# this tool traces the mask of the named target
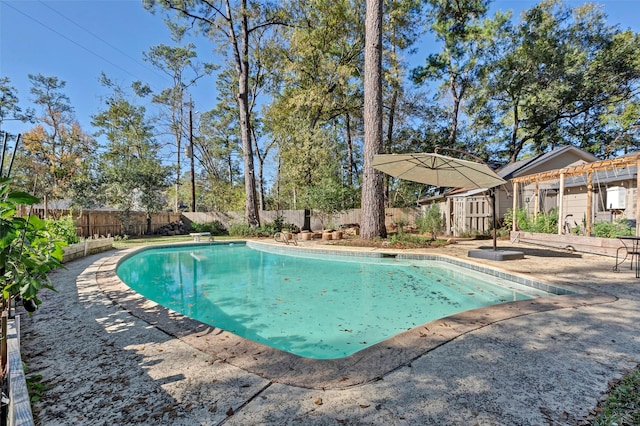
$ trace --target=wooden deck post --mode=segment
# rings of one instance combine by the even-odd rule
[[[534,220],[537,219],[540,207],[539,198],[539,183],[536,179],[535,184],[534,204]]]
[[[593,173],[588,171],[587,176],[587,202],[586,211],[587,209],[585,220],[586,218],[585,229],[585,235],[590,237],[592,230],[593,208]]]
[[[512,231],[515,232],[517,231],[517,219],[516,221],[517,216],[516,214],[518,206],[518,201],[517,203],[518,195],[518,182],[513,182],[513,192],[512,213],[513,215],[512,220]]]
[[[636,160],[637,165],[636,190],[636,210],[635,214],[636,222],[636,236],[640,236],[640,156],[638,156]]]
[[[560,172],[560,182],[558,196],[558,235],[562,235],[563,228],[564,224],[564,201],[565,179],[565,174]]]
[[[453,204],[451,198],[447,197],[449,198],[446,198],[446,213],[445,224],[446,228],[445,235],[449,236],[452,235],[453,224],[452,223],[452,214]]]

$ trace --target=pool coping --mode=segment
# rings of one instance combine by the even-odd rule
[[[262,241],[246,241],[248,246],[276,252],[293,252],[368,257],[396,257],[404,259],[443,261],[499,277],[513,280],[521,284],[558,294],[554,296],[506,303],[467,311],[423,324],[344,358],[325,360],[305,358],[257,343],[192,319],[149,300],[132,290],[117,277],[116,268],[120,261],[140,251],[162,247],[184,245],[184,243],[142,247],[123,250],[106,259],[99,267],[96,276],[98,286],[111,300],[132,314],[166,333],[213,357],[216,362],[225,362],[274,382],[311,389],[340,389],[380,380],[385,376],[446,343],[468,333],[498,322],[518,317],[552,310],[614,302],[618,297],[588,289],[569,285],[561,287],[481,263],[442,254],[409,253],[399,250],[367,251],[331,246],[316,247],[284,246]],[[202,245],[215,243],[187,244]]]

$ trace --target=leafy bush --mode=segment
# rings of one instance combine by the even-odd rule
[[[528,223],[528,219],[526,210],[522,208],[516,210],[514,216],[514,211],[510,208],[508,208],[503,219],[503,228],[510,230],[513,228],[514,219],[517,225],[517,229],[524,230],[529,227]]]
[[[416,224],[421,232],[429,232],[434,240],[437,234],[442,231],[443,225],[443,219],[440,210],[436,204],[434,203],[424,213],[416,219]]]
[[[538,233],[548,233],[553,234],[557,233],[558,219],[558,212],[557,208],[552,209],[546,213],[539,213],[535,219],[527,215],[527,211],[522,208],[515,211],[515,219],[517,224],[517,228],[523,231]],[[512,229],[512,225],[514,220],[514,213],[512,209],[508,209],[503,220],[503,227],[507,229]]]
[[[400,246],[398,245],[406,246],[409,248],[414,247],[429,247],[432,240],[429,240],[423,237],[416,235],[401,233],[389,236],[387,240],[391,246]]]
[[[212,222],[202,223],[195,222],[191,223],[191,227],[194,232],[209,232],[213,235],[228,235],[229,233],[225,226],[220,222],[220,221],[216,220]]]
[[[234,224],[230,224],[228,228],[228,232],[230,236],[245,237],[252,236],[255,230],[246,224],[236,223]]]
[[[270,235],[276,232],[289,231],[289,232],[298,233],[300,232],[300,227],[292,223],[285,223],[285,217],[278,215],[272,223],[266,223],[261,227],[261,231]]]
[[[271,236],[275,233],[274,229],[273,224],[266,224],[260,227],[256,228],[251,228],[249,225],[236,223],[237,224],[230,224],[228,230],[230,236],[241,237],[267,237]]]
[[[273,226],[276,232],[278,232],[282,231],[285,225],[284,221],[284,217],[279,215],[274,219]]]
[[[47,219],[45,222],[46,230],[51,239],[63,241],[67,244],[74,244],[79,242],[79,238],[76,229],[75,222],[71,214],[68,215],[56,220]]]
[[[288,231],[294,233],[299,233],[300,231],[300,227],[292,223],[288,224],[283,225],[282,230]]]
[[[525,229],[531,232],[543,233],[547,233],[554,234],[558,232],[558,212],[557,208],[555,208],[546,213],[539,213],[533,221],[529,221],[530,229]]]
[[[596,237],[611,238],[615,238],[621,236],[630,236],[635,235],[635,229],[631,225],[626,219],[622,219],[614,222],[600,222],[594,223],[594,233]]]
[[[300,232],[300,228],[294,224],[288,224],[284,223],[284,219],[282,217],[278,217],[272,222],[268,222],[257,228],[251,228],[249,225],[242,223],[229,224],[228,233],[230,236],[243,237],[271,237],[277,232],[287,231],[296,233]]]
[[[18,216],[17,206],[21,204],[32,205],[40,201],[36,198],[24,192],[10,190],[11,180],[3,177],[0,181],[0,245],[0,286],[2,290],[2,296],[5,300],[18,295],[22,297],[25,308],[31,312],[42,302],[36,296],[42,288],[54,289],[47,274],[53,269],[62,267],[63,241],[52,240],[49,236],[44,222],[35,216],[23,217]]]
[[[404,227],[408,225],[408,222],[402,219],[398,219],[393,222],[393,224],[396,227],[397,231],[396,230],[397,235],[400,235],[404,234]]]

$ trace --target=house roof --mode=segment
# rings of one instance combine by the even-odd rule
[[[597,161],[597,157],[574,146],[567,145],[545,153],[534,155],[525,159],[510,163],[495,172],[507,181],[515,177],[523,176],[529,174],[536,173],[538,168],[544,168],[544,163],[550,163],[554,160],[560,159],[564,155],[574,156],[568,158],[567,162],[560,167],[565,167],[580,160],[586,163]],[[422,204],[426,202],[453,196],[466,196],[472,194],[467,194],[468,188],[452,188],[437,196],[434,196],[418,200],[418,204]],[[484,189],[474,193],[482,192],[487,189]]]
[[[538,154],[516,162],[510,163],[497,171],[496,172],[499,176],[506,180],[531,173],[533,169],[553,159],[570,153],[578,157],[579,160],[583,160],[585,162],[593,162],[599,160],[594,155],[586,152],[576,147],[568,145],[542,154]]]

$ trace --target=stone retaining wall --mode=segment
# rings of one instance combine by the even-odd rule
[[[590,253],[615,257],[617,249],[622,246],[621,240],[614,238],[608,238],[592,237],[572,235],[564,235],[524,232],[523,231],[513,231],[509,234],[512,242],[521,242],[574,251]]]
[[[113,248],[113,238],[100,238],[98,239],[88,239],[83,242],[67,246],[63,248],[64,252],[62,263],[66,263],[73,260],[86,256],[90,254],[94,254],[109,250]]]
[[[31,407],[30,399],[27,388],[26,381],[21,359],[19,334],[20,332],[20,316],[16,315],[13,321],[9,321],[7,333],[8,367],[8,376],[9,398],[7,426],[33,426],[34,422]]]

